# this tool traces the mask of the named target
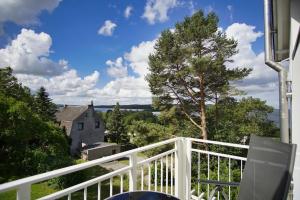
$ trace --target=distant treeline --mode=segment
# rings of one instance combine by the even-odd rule
[[[140,109],[152,111],[156,111],[155,110],[152,106],[151,104],[147,104],[143,105],[139,104],[133,104],[131,105],[120,105],[120,109],[126,109],[130,110],[131,109]],[[97,106],[93,106],[96,108],[112,108],[116,105],[95,105]]]
[[[120,105],[120,109],[132,110],[139,109],[150,111],[159,111],[155,109],[154,109],[151,104],[133,104],[129,105]],[[115,105],[96,105],[93,107],[98,108],[100,108],[113,109]],[[61,104],[56,105],[59,107],[63,107],[65,105]]]

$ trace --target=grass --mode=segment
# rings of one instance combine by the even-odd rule
[[[57,191],[57,190],[50,186],[49,185],[47,182],[44,182],[40,183],[32,185],[31,199],[37,199],[44,196],[48,195]],[[7,200],[15,200],[16,198],[16,190],[12,190],[12,191],[5,192],[0,194],[0,199]]]

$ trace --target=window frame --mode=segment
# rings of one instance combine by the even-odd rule
[[[77,125],[77,130],[80,131],[84,130],[84,122],[78,122]]]

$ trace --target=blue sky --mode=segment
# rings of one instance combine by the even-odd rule
[[[236,56],[236,64],[252,67],[255,73],[239,86],[251,95],[266,99],[270,105],[277,106],[277,98],[275,73],[267,70],[263,63],[263,2],[259,0],[246,1],[236,0],[192,0],[188,1],[178,0],[137,0],[133,1],[119,0],[91,0],[87,1],[77,0],[47,0],[43,1],[35,0],[9,0],[14,2],[14,6],[7,0],[2,0],[0,4],[0,23],[0,66],[9,65],[15,70],[15,74],[23,84],[28,86],[34,91],[41,85],[45,85],[55,102],[60,103],[83,104],[88,102],[92,99],[98,104],[110,104],[119,101],[124,104],[137,103],[151,103],[151,95],[148,87],[143,78],[147,71],[147,63],[146,54],[153,52],[153,45],[160,32],[165,29],[173,28],[175,23],[190,15],[200,8],[206,12],[215,11],[220,19],[219,26],[230,35],[240,42],[240,55]],[[125,17],[125,9],[130,10]],[[22,48],[20,54],[15,52]]]

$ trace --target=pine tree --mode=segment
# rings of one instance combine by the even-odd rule
[[[127,144],[129,142],[129,138],[127,134],[125,126],[123,121],[123,117],[121,112],[119,103],[117,103],[113,110],[110,114],[108,118],[106,126],[109,132],[109,136],[108,138],[110,142],[114,142],[123,145]]]
[[[43,120],[50,121],[55,121],[55,113],[57,109],[57,106],[51,101],[53,100],[49,98],[49,95],[44,87],[41,87],[37,92],[35,96],[35,101],[37,113],[40,115]]]
[[[206,110],[206,103],[213,100],[217,101],[220,96],[229,96],[237,90],[229,83],[243,78],[249,74],[251,70],[246,68],[227,68],[225,64],[232,62],[231,57],[237,53],[237,42],[232,39],[227,38],[226,34],[218,29],[218,17],[213,13],[209,13],[206,17],[202,11],[198,11],[193,16],[185,18],[183,22],[177,23],[174,31],[167,30],[163,31],[155,46],[155,53],[149,56],[150,73],[147,77],[151,91],[154,96],[153,101],[155,106],[163,110],[169,109],[175,104],[180,108],[182,113],[200,130],[200,134],[203,139],[207,139]]]

